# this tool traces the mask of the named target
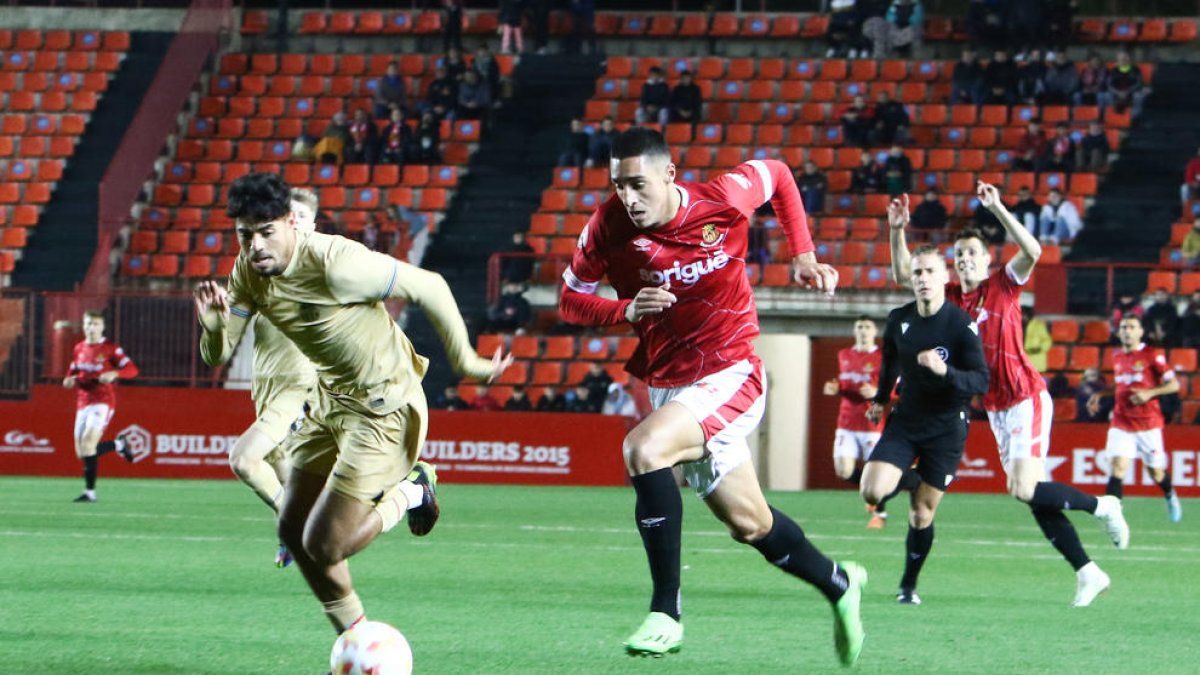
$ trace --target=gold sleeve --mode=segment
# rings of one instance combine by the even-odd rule
[[[466,326],[449,287],[442,275],[396,260],[396,282],[390,297],[404,300],[419,305],[436,329],[453,368],[458,374],[485,380],[492,375],[491,359],[482,358],[476,354],[470,342]]]
[[[229,316],[218,330],[210,331],[202,325],[202,334],[200,340],[200,352],[203,361],[211,367],[222,365],[231,358],[247,327],[254,312],[252,305],[246,300],[241,277],[245,272],[239,260],[230,276],[228,291]]]

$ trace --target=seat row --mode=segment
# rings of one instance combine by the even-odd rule
[[[56,30],[18,30],[0,29],[0,50],[44,51],[66,51],[71,50],[125,52],[130,49],[130,33],[123,31],[110,31],[86,30],[78,31]]]
[[[203,160],[208,161],[267,162],[276,164],[289,162],[310,163],[310,160],[296,160],[292,158],[292,137],[285,140],[259,140],[243,139],[239,140],[219,139],[185,138],[179,142],[175,159],[189,161]],[[447,142],[442,144],[442,161],[446,164],[461,166],[467,164],[471,150],[471,143]],[[0,146],[0,156],[4,155],[2,146]]]
[[[400,75],[411,77],[432,73],[435,67],[443,64],[445,57],[437,54],[405,53],[364,54],[358,53],[335,54],[321,53],[308,54],[294,53],[277,54],[271,53],[236,52],[223,55],[219,63],[218,76],[256,75],[307,76],[383,76],[391,63],[396,63]],[[516,61],[513,55],[493,55],[502,75],[511,75]],[[472,55],[464,55],[465,62],[470,63]]]
[[[27,92],[0,92],[0,105],[6,112],[27,113],[89,113],[95,110],[102,90],[78,90],[76,91],[46,91],[41,93]]]
[[[322,187],[318,190],[322,209],[339,210],[344,208],[366,210],[377,209],[389,204],[395,204],[423,211],[443,211],[448,204],[449,192],[445,188],[427,187],[417,190],[407,187],[380,188],[367,186],[353,188],[335,187]],[[179,206],[203,207],[222,206],[226,203],[228,189],[215,184],[193,183],[186,184],[162,183],[155,186],[151,202],[154,206],[170,207]]]
[[[325,131],[333,114],[341,111],[343,99],[320,99],[317,106],[325,116],[315,116],[311,118],[285,116],[273,117],[269,115],[279,114],[288,115],[292,110],[282,110],[281,99],[265,98],[256,100],[238,96],[239,101],[245,99],[252,106],[257,102],[258,116],[248,115],[240,116],[238,111],[232,110],[227,113],[201,116],[202,112],[188,121],[188,136],[192,138],[253,139],[282,139],[291,142],[304,133],[320,138]],[[481,125],[478,120],[443,120],[440,125],[439,138],[467,143],[480,141]],[[382,133],[388,124],[386,120],[374,120],[377,132]],[[415,131],[417,126],[415,120],[409,120],[409,127]],[[211,111],[213,107],[201,105],[201,109]]]
[[[450,188],[457,186],[460,167],[447,165],[413,165],[401,166],[390,164],[367,165],[363,164],[345,164],[340,167],[328,164],[316,165],[295,162],[282,165],[276,168],[286,182],[293,185],[334,186],[350,187],[369,186],[387,188],[401,185],[412,188],[428,186]],[[251,172],[253,166],[244,162],[218,162],[200,161],[194,162],[175,160],[166,165],[162,180],[167,183],[225,183]]]
[[[1047,366],[1049,371],[1080,371],[1090,368],[1098,368],[1109,372],[1110,380],[1114,353],[1121,348],[1096,344],[1063,343],[1057,342],[1047,353]],[[1165,350],[1168,365],[1173,368],[1184,386],[1197,383],[1190,383],[1197,369],[1197,350],[1193,348],[1173,348]],[[1193,391],[1189,389],[1180,391],[1181,398],[1186,398],[1189,393],[1200,395],[1200,391]]]
[[[56,136],[28,135],[0,135],[0,157],[38,158],[47,157],[61,159],[71,157],[74,153],[75,146],[78,140],[77,136],[60,135]]]
[[[153,206],[143,209],[138,222],[139,228],[161,232],[203,230],[232,232],[235,223],[220,209],[205,207],[157,207]],[[358,232],[369,222],[378,220],[378,209],[368,210],[341,209],[337,211],[340,223],[351,232]],[[410,211],[405,217],[415,221],[409,223],[414,230],[424,229],[432,232],[436,230],[441,214],[434,211]],[[391,226],[385,220],[381,225],[385,231]],[[323,202],[321,210],[326,210]]]
[[[124,52],[118,51],[89,52],[79,51],[61,52],[57,51],[4,51],[0,56],[0,76],[10,76],[23,72],[30,74],[53,72],[64,70],[82,73],[90,72],[111,73],[117,70],[125,56]]]
[[[1200,271],[1152,270],[1147,276],[1147,291],[1163,288],[1170,294],[1189,295],[1200,290]]]
[[[62,178],[64,161],[56,159],[0,159],[0,181],[7,181],[26,182],[30,181],[49,182],[56,182]]]
[[[94,72],[67,67],[43,72],[0,72],[0,92],[24,92],[37,93],[49,91],[69,92],[78,90],[102,92],[108,88],[110,72]]]

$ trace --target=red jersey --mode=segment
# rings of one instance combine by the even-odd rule
[[[1130,397],[1135,389],[1148,389],[1158,387],[1175,376],[1161,351],[1142,344],[1132,351],[1128,352],[1121,350],[1114,353],[1113,364],[1115,388],[1115,403],[1110,426],[1124,431],[1135,432],[1163,428],[1164,420],[1157,397],[1141,405],[1132,404]]]
[[[964,293],[960,282],[952,281],[946,286],[946,297],[965,311],[976,323],[990,373],[989,389],[982,401],[987,411],[1005,410],[1044,391],[1046,386],[1042,376],[1032,364],[1024,351],[1024,331],[1020,306],[1020,288],[1026,282],[1018,280],[1010,265],[1006,265],[1003,269],[995,271],[972,292]]]
[[[704,184],[675,184],[682,202],[672,220],[654,228],[638,228],[632,223],[624,206],[615,194],[597,209],[582,232],[570,267],[563,273],[565,284],[559,308],[565,321],[583,325],[613,325],[623,322],[625,309],[642,287],[668,285],[677,302],[661,314],[644,317],[634,325],[640,341],[625,370],[654,387],[686,386],[753,355],[752,341],[759,333],[756,307],[745,264],[750,220],[755,210],[768,200],[773,204],[793,256],[814,251],[798,189],[787,165],[775,160],[754,160],[741,164],[730,172]],[[617,302],[593,296],[605,275],[618,295]]]
[[[119,378],[133,378],[139,373],[137,367],[121,348],[105,339],[93,345],[81,340],[74,348],[72,361],[68,369],[67,375],[76,377],[77,410],[95,404],[104,404],[114,409],[116,401],[114,383],[102,383],[97,379],[103,372],[117,371]]]
[[[872,401],[864,398],[858,391],[865,383],[877,387],[882,360],[882,351],[873,344],[868,351],[859,351],[853,347],[844,348],[838,352],[839,373],[839,394],[841,398],[837,428],[857,432],[880,432],[883,426],[882,420],[877,424],[873,424],[866,418],[866,411]]]

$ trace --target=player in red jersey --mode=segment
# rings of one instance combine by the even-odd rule
[[[1102,396],[1115,394],[1115,402],[1107,436],[1106,451],[1110,465],[1106,493],[1119,499],[1123,497],[1123,478],[1128,475],[1131,460],[1137,455],[1161,489],[1167,501],[1168,516],[1172,523],[1182,519],[1182,505],[1173,487],[1162,435],[1164,420],[1157,397],[1179,391],[1180,384],[1162,352],[1143,343],[1144,331],[1140,316],[1128,313],[1118,324],[1118,335],[1122,349],[1113,356],[1114,384],[1090,397],[1086,406],[1092,415],[1098,414]]]
[[[947,298],[965,310],[977,323],[991,377],[988,393],[982,398],[1008,479],[1009,494],[1028,505],[1043,534],[1077,572],[1077,590],[1073,606],[1087,606],[1111,585],[1109,577],[1088,557],[1071,522],[1063,512],[1067,510],[1082,510],[1099,517],[1117,548],[1127,547],[1129,533],[1119,500],[1111,497],[1095,498],[1070,485],[1050,480],[1045,466],[1053,408],[1044,381],[1024,352],[1020,304],[1021,287],[1027,282],[1041,253],[1041,245],[1004,205],[995,186],[979,182],[978,198],[1002,223],[1008,235],[1018,246],[1018,251],[1002,268],[990,273],[991,257],[980,231],[968,227],[957,236],[954,249],[954,265],[959,281],[947,284]],[[908,221],[908,200],[906,194],[888,207],[893,270],[899,283],[908,283],[909,256],[903,230]]]
[[[96,502],[95,488],[98,458],[115,450],[127,461],[133,462],[133,457],[123,438],[119,437],[113,441],[99,441],[115,411],[116,399],[114,382],[119,378],[130,379],[138,374],[138,368],[120,347],[106,340],[104,336],[105,321],[101,312],[89,311],[84,313],[83,322],[84,340],[75,345],[71,364],[63,381],[64,388],[77,388],[74,434],[76,454],[84,464],[85,490],[74,502]]]
[[[598,208],[582,232],[570,267],[565,272],[560,308],[564,321],[582,325],[600,326],[632,323],[640,341],[625,369],[648,384],[654,410],[626,436],[622,450],[636,495],[635,517],[647,556],[654,588],[649,616],[624,644],[631,655],[662,655],[680,650],[683,634],[680,616],[680,564],[682,501],[671,468],[679,464],[686,479],[737,541],[754,546],[770,563],[818,587],[835,608],[835,646],[843,663],[854,663],[861,649],[863,633],[858,611],[867,573],[855,563],[836,564],[817,550],[794,521],[768,505],[760,489],[745,438],[759,424],[765,406],[766,378],[751,342],[759,332],[753,293],[745,273],[749,219],[758,207],[770,200],[787,237],[797,281],[832,294],[837,285],[837,271],[816,261],[799,192],[789,167],[775,160],[749,161],[705,184],[677,184],[669,149],[659,132],[637,127],[620,134],[612,146],[610,173],[616,194]],[[612,301],[595,294],[606,275],[618,298]]]

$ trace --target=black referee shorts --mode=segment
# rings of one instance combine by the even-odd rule
[[[910,419],[902,414],[889,415],[884,429],[870,457],[870,461],[882,461],[906,471],[917,460],[916,470],[922,481],[942,491],[946,491],[955,476],[963,454],[969,425],[968,413],[957,412],[939,417],[928,416]]]

